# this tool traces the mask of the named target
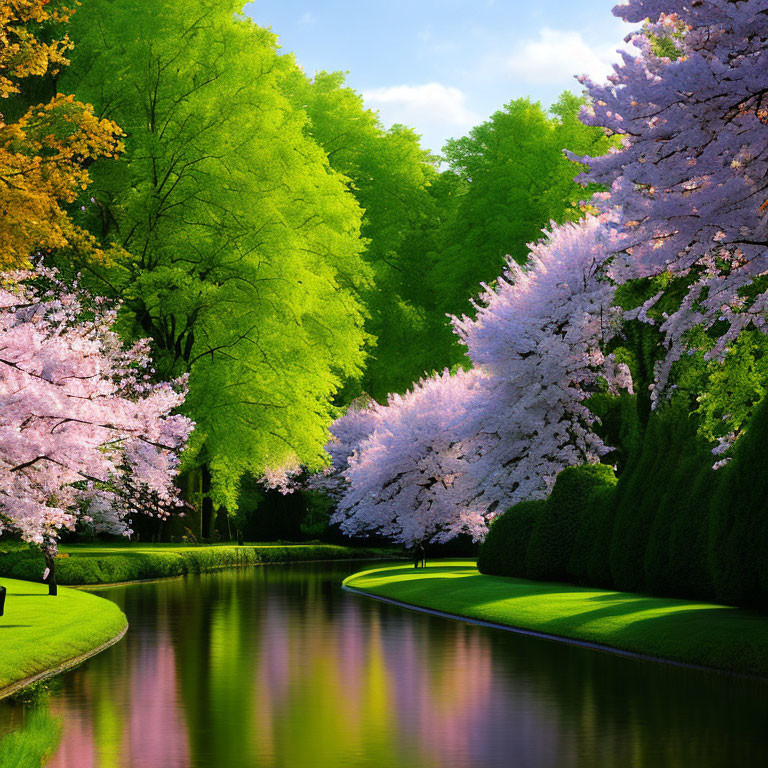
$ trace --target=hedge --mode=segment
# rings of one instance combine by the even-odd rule
[[[526,554],[531,533],[536,520],[541,514],[547,501],[541,500],[522,501],[512,507],[493,521],[485,540],[479,548],[478,557],[478,568],[481,573],[509,576],[525,576]]]
[[[571,578],[570,565],[581,522],[591,497],[596,490],[614,486],[616,479],[612,468],[605,465],[584,465],[566,468],[559,473],[551,494],[535,522],[528,547],[526,561],[526,573],[529,578],[562,581]]]
[[[711,600],[768,610],[768,440],[768,399],[760,403],[725,469],[714,471],[711,447],[698,434],[696,416],[691,413],[682,397],[650,415],[640,446],[632,452],[617,485],[611,469],[604,465],[572,467],[560,472],[548,501],[516,505],[495,522],[480,550],[479,569],[488,574],[573,582],[585,585],[668,596]]]
[[[733,460],[722,471],[722,478],[712,503],[708,547],[710,565],[716,597],[724,602],[768,608],[768,446],[765,439],[768,434],[768,400],[763,400],[756,411],[744,436],[737,442]]]
[[[616,480],[614,476],[613,482],[609,482],[593,491],[579,515],[579,522],[569,567],[569,574],[574,582],[583,585],[609,587],[613,584],[608,555],[610,548],[615,515],[614,511],[616,491]]]
[[[286,545],[226,546],[156,546],[128,545],[120,547],[70,546],[57,560],[57,581],[65,585],[92,585],[179,576],[229,567],[300,561],[350,559],[382,556],[382,550],[319,544],[290,544]],[[0,541],[0,576],[40,582],[44,567],[42,554],[29,548],[4,547]]]

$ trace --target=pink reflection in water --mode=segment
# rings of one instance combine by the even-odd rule
[[[190,764],[186,727],[178,695],[174,650],[167,630],[160,630],[153,639],[145,638],[133,645],[125,664],[118,669],[112,668],[106,681],[102,676],[99,689],[89,691],[86,706],[73,708],[66,699],[55,702],[51,710],[62,719],[63,731],[60,745],[48,768],[187,768]]]
[[[536,756],[541,765],[556,765],[561,743],[557,714],[522,685],[512,690],[500,680],[488,636],[461,625],[444,625],[405,613],[381,609],[358,598],[342,598],[332,609],[316,596],[289,594],[222,576],[219,588],[205,605],[222,606],[240,600],[244,610],[220,611],[216,623],[217,643],[211,642],[211,612],[185,612],[185,592],[177,592],[149,621],[135,623],[127,642],[111,651],[110,663],[86,668],[73,684],[80,689],[54,701],[54,713],[63,718],[63,740],[49,768],[192,768],[203,765],[219,768],[283,765],[286,749],[293,759],[312,759],[312,768],[343,768],[345,755],[356,765],[384,768],[395,765],[462,768],[490,765],[510,747],[510,714],[516,715],[516,766],[528,765],[522,755]],[[190,744],[188,728],[206,735]],[[293,744],[309,741],[308,752],[293,749]]]

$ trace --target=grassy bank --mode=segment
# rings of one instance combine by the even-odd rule
[[[407,565],[390,565],[363,571],[345,579],[345,586],[417,606],[470,618],[605,646],[625,651],[742,674],[768,676],[768,616],[731,607],[580,587],[558,583],[538,582],[479,574],[472,560],[439,561],[419,571]]]
[[[127,626],[127,619],[115,603],[85,592],[62,588],[57,597],[49,597],[45,585],[2,578],[0,584],[8,589],[4,615],[0,620],[0,698],[12,692],[12,687],[20,681],[48,672],[60,671],[72,661],[91,653],[121,634]]]
[[[324,544],[273,544],[222,545],[204,546],[160,544],[108,544],[63,546],[61,556],[57,561],[57,580],[61,585],[93,585],[178,576],[230,567],[274,563],[380,557],[384,551],[379,549],[365,549]],[[40,581],[44,568],[43,558],[38,552],[27,547],[0,543],[0,576],[36,581]]]

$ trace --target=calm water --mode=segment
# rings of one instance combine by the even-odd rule
[[[47,706],[35,708],[0,702],[0,735],[31,743],[59,737],[49,768],[495,768],[499,766],[542,768],[744,767],[768,765],[768,685],[626,659],[417,614],[342,592],[339,581],[360,564],[308,564],[235,570],[177,580],[107,589],[100,593],[122,606],[132,625],[124,641],[61,679]]]

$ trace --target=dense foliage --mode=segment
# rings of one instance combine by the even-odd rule
[[[184,446],[193,424],[185,417],[171,413],[184,401],[184,381],[153,384],[146,340],[126,349],[112,329],[116,314],[102,301],[92,300],[86,292],[64,286],[53,272],[39,268],[34,272],[7,274],[0,295],[0,531],[9,531],[42,548],[49,560],[56,552],[60,532],[81,522],[98,531],[128,535],[133,514],[168,515],[179,502],[173,480],[178,468],[178,454]]]
[[[359,232],[361,211],[319,146],[306,134],[307,119],[286,94],[297,68],[290,57],[278,56],[274,35],[239,15],[243,3],[175,0],[137,5],[129,0],[88,0],[73,18],[70,31],[77,44],[63,85],[93,102],[129,135],[120,161],[94,164],[92,200],[80,218],[97,235],[120,243],[126,256],[89,269],[89,278],[100,290],[123,298],[122,327],[130,337],[151,336],[159,373],[164,376],[189,375],[189,394],[184,409],[198,424],[185,460],[188,468],[204,465],[213,484],[203,492],[235,510],[239,478],[247,471],[256,474],[292,455],[315,468],[321,464],[333,397],[346,379],[359,373],[363,358],[362,307],[356,295],[368,278]]]
[[[546,497],[559,470],[576,463],[597,462],[609,449],[593,429],[596,419],[586,403],[591,393],[600,389],[612,392],[631,385],[628,368],[602,352],[615,331],[611,307],[613,288],[603,276],[611,233],[610,220],[593,218],[559,227],[533,248],[526,269],[510,259],[504,276],[478,300],[476,318],[455,319],[456,329],[475,367],[469,372],[445,373],[422,381],[403,397],[392,396],[387,405],[346,414],[332,430],[340,435],[329,446],[335,464],[330,472],[340,494],[338,520],[349,534],[377,532],[409,545],[426,541],[444,542],[462,532],[481,539],[494,512],[518,501]]]
[[[365,108],[362,97],[345,85],[342,73],[317,73],[311,81],[296,70],[291,81],[291,93],[295,104],[305,110],[309,119],[306,131],[326,151],[331,167],[349,180],[349,188],[363,211],[361,233],[365,242],[363,257],[372,269],[373,279],[360,293],[367,310],[366,329],[370,336],[368,358],[361,378],[347,384],[347,396],[364,392],[382,402],[390,392],[403,392],[426,371],[443,368],[451,356],[447,317],[435,309],[434,290],[424,278],[431,255],[430,234],[440,228],[441,204],[434,187],[441,187],[436,159],[420,147],[418,134],[400,124],[385,130],[375,113]]]
[[[478,569],[483,573],[508,576],[518,576],[525,573],[528,545],[537,519],[543,512],[548,501],[541,499],[520,502],[495,518],[490,525],[488,534],[479,549],[478,558]]]
[[[604,126],[623,138],[621,151],[581,159],[590,166],[584,178],[611,188],[605,206],[621,208],[624,238],[619,242],[614,275],[618,280],[663,275],[683,279],[688,287],[681,302],[662,319],[667,353],[657,371],[656,394],[665,389],[672,368],[690,342],[693,330],[702,327],[710,332],[709,356],[720,356],[741,331],[751,325],[763,329],[768,298],[762,277],[766,273],[768,188],[768,106],[764,100],[768,85],[768,27],[764,0],[689,2],[677,0],[634,0],[616,8],[616,14],[631,22],[654,21],[644,31],[631,35],[638,54],[625,53],[623,63],[603,86],[586,80],[591,103],[586,115],[588,124]],[[645,306],[650,307],[662,294],[656,294]]]
[[[439,258],[441,269],[435,276],[440,282],[435,289],[442,311],[457,315],[467,312],[480,284],[493,282],[505,267],[507,255],[520,265],[527,262],[530,243],[537,241],[545,227],[581,218],[583,211],[580,203],[588,198],[598,187],[584,188],[573,180],[583,167],[568,160],[563,153],[564,149],[595,156],[605,153],[615,144],[602,130],[584,125],[578,117],[583,101],[566,91],[548,113],[538,104],[526,99],[512,101],[464,137],[449,141],[443,151],[449,168],[459,181],[454,212],[444,227]]]
[[[121,149],[120,130],[114,122],[96,116],[92,107],[54,90],[52,96],[43,103],[33,102],[20,109],[18,119],[8,121],[0,114],[0,268],[28,266],[30,256],[38,249],[76,250],[85,258],[103,258],[104,254],[90,235],[73,222],[66,209],[67,204],[74,202],[89,183],[88,163],[100,157],[111,157]],[[47,0],[4,0],[0,5],[0,99],[5,100],[4,113],[29,83],[46,78],[55,78],[68,63],[66,55],[72,45],[66,35],[52,35],[50,31],[67,20],[75,4],[52,3]]]

